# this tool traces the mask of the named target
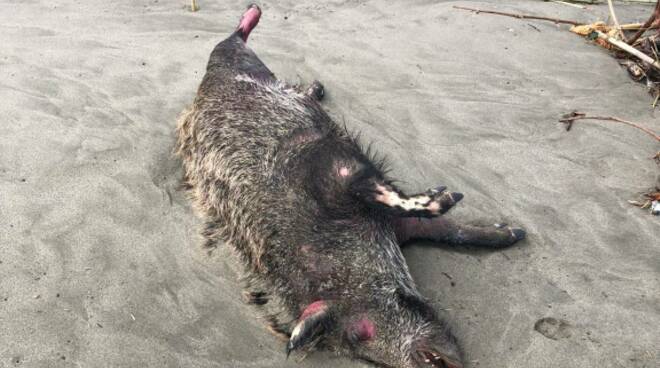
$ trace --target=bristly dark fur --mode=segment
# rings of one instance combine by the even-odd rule
[[[221,239],[235,249],[246,266],[246,301],[271,312],[266,318],[270,329],[280,337],[290,336],[287,352],[320,345],[350,356],[387,366],[404,368],[445,366],[453,368],[460,366],[460,350],[446,323],[437,316],[432,305],[418,292],[399,247],[399,241],[422,238],[498,246],[512,243],[525,237],[522,230],[505,227],[479,228],[456,224],[439,216],[454,206],[462,194],[445,192],[443,187],[410,196],[396,188],[388,173],[385,156],[376,154],[371,144],[365,146],[360,143],[360,136],[333,122],[317,101],[325,94],[317,81],[305,93],[278,80],[244,43],[262,11],[252,4],[242,19],[240,30],[218,44],[211,54],[205,75],[193,104],[181,114],[177,127],[177,153],[184,164],[184,181],[196,210],[206,220],[202,234],[207,248],[214,248]]]

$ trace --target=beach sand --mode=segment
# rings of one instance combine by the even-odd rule
[[[285,1],[261,2],[264,15],[248,43],[279,77],[295,83],[319,79],[327,88],[326,110],[392,159],[393,172],[406,190],[415,191],[442,184],[465,194],[465,198],[448,216],[467,220],[504,221],[527,228],[528,240],[500,252],[418,243],[403,249],[422,293],[452,322],[466,352],[467,367],[659,367],[660,361],[660,219],[625,202],[652,185],[659,170],[650,158],[659,146],[638,130],[609,123],[577,122],[569,133],[556,120],[571,110],[623,117],[660,131],[660,122],[650,107],[652,99],[607,53],[552,23],[520,20],[452,9],[457,4],[591,21],[607,19],[606,6],[590,6],[590,11],[542,1]],[[187,1],[89,1],[0,0],[0,297],[0,367],[365,367],[369,365],[324,353],[314,353],[301,362],[285,358],[284,343],[267,332],[257,310],[241,302],[240,264],[227,246],[209,256],[201,247],[197,229],[200,224],[180,190],[181,165],[172,155],[176,115],[193,99],[211,49],[234,29],[246,2],[200,0],[196,14],[186,9]],[[646,20],[651,6],[617,6],[620,21]]]

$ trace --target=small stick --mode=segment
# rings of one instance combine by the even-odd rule
[[[624,30],[638,30],[643,29],[645,30],[656,29],[660,28],[660,25],[654,25],[649,27],[643,28],[643,24],[637,23],[634,23],[630,24],[625,24],[621,25],[621,29]]]
[[[529,26],[538,32],[541,32],[541,30],[532,24],[531,23],[527,23]]]
[[[492,14],[512,17],[520,19],[530,19],[551,21],[555,23],[560,24],[580,25],[585,24],[576,21],[554,18],[522,14],[511,13],[495,11],[478,9],[466,7],[458,6],[453,6],[453,8],[463,10],[471,11],[480,14],[478,13]]]
[[[651,45],[652,46],[651,50],[653,53],[655,60],[659,60],[657,47],[655,42],[652,42]],[[653,37],[650,37],[651,40],[655,41]]]
[[[581,9],[587,9],[587,7],[582,5],[570,3],[565,1],[553,0],[552,1],[553,3],[562,4],[560,5],[565,5]]]
[[[660,0],[657,0],[656,4],[652,14],[647,21],[643,24],[642,28],[637,31],[627,42],[630,45],[634,44],[644,33],[648,29],[653,26],[657,25],[658,16],[660,16]]]
[[[612,0],[608,0],[608,6],[610,14],[611,17],[618,34],[619,34],[624,42],[627,42],[624,32],[623,32],[616,16],[612,2]]]
[[[197,4],[197,1],[195,0],[191,0],[191,11],[194,12],[195,12],[200,9],[199,8]]]
[[[639,207],[643,209],[650,207],[651,201],[649,200],[647,200],[644,202],[643,203],[638,201],[632,200],[628,200],[628,203],[635,206]]]
[[[660,70],[660,62],[643,53],[635,48],[626,43],[611,37],[606,34],[596,30],[594,31],[597,35],[597,38],[601,39],[635,56],[645,62],[653,66],[655,69]]]
[[[575,121],[580,120],[595,120],[608,121],[615,122],[631,126],[644,132],[652,137],[657,141],[660,142],[660,135],[657,134],[649,129],[642,126],[637,123],[632,122],[621,119],[616,117],[606,116],[589,116],[584,113],[574,111],[561,119],[559,121],[567,125],[567,131],[569,128]]]

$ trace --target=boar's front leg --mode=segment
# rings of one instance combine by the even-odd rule
[[[381,210],[391,215],[399,217],[434,217],[445,213],[464,197],[461,193],[445,191],[446,187],[442,186],[427,191],[423,193],[411,195],[407,195],[391,184],[380,180],[367,180],[361,182],[357,188],[353,188],[353,192],[359,197],[362,202],[375,209]]]
[[[307,97],[312,99],[316,101],[320,101],[324,98],[325,92],[324,86],[318,80],[314,80],[308,87],[304,93]]]
[[[428,240],[452,244],[463,244],[490,247],[502,247],[511,245],[525,238],[526,232],[522,229],[509,227],[505,225],[499,224],[488,226],[480,226],[459,224],[445,217],[423,218],[400,217],[393,220],[394,227],[397,239],[401,245],[412,240]]]

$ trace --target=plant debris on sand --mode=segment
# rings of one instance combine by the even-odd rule
[[[652,14],[645,23],[619,24],[613,7],[612,0],[607,0],[612,25],[601,21],[588,23],[542,16],[454,6],[455,9],[472,11],[477,14],[484,13],[511,17],[519,19],[550,21],[556,24],[566,24],[571,25],[570,31],[583,37],[608,50],[627,70],[632,79],[645,84],[650,92],[654,97],[653,108],[657,105],[660,95],[660,0],[657,0]],[[574,111],[562,117],[559,121],[565,124],[568,132],[576,120],[589,120],[613,122],[630,126],[642,131],[660,143],[660,136],[652,130],[640,124],[611,116],[589,116],[584,113]],[[660,214],[660,174],[655,187],[642,194],[640,200],[632,200],[627,202],[642,208],[649,208],[651,213],[655,215]],[[660,166],[660,150],[651,158]]]
[[[641,124],[625,120],[611,116],[590,116],[581,112],[574,111],[563,116],[559,121],[562,123],[566,124],[566,130],[570,131],[575,121],[582,120],[589,120],[613,122],[630,126],[639,130],[654,138],[658,142],[660,142],[660,135],[657,134],[650,129],[643,126]],[[642,193],[639,200],[629,200],[628,203],[644,209],[648,208],[653,215],[660,215],[660,175],[658,175],[655,187],[650,189],[646,192]],[[660,151],[659,151],[651,158],[660,166]]]
[[[610,13],[613,24],[598,21],[591,23],[535,15],[503,12],[458,6],[454,6],[455,9],[466,10],[478,13],[491,14],[511,17],[521,19],[550,21],[557,24],[566,24],[571,25],[570,31],[581,36],[610,51],[628,71],[631,77],[636,81],[645,83],[654,97],[654,108],[660,98],[660,0],[658,0],[649,19],[644,23],[619,24],[611,0],[608,1]]]

